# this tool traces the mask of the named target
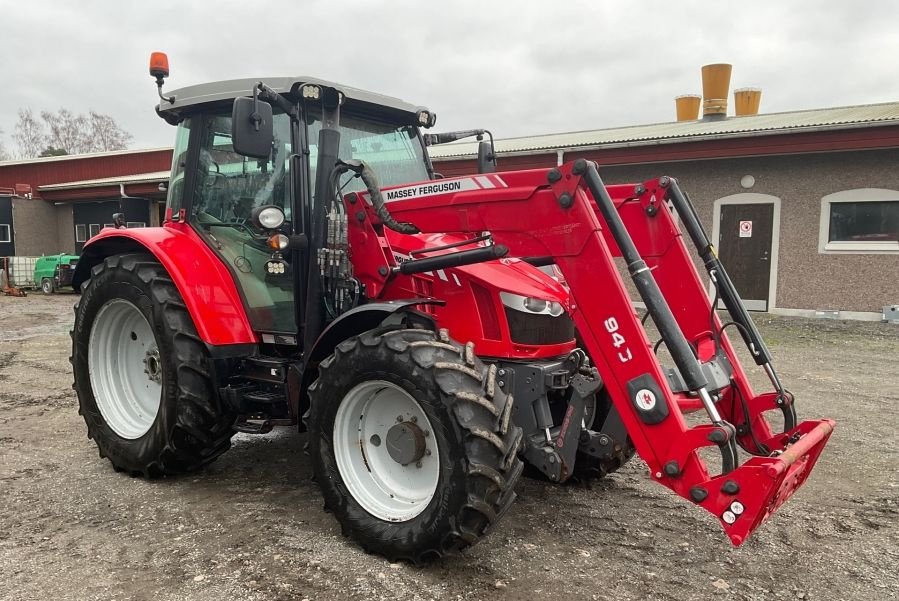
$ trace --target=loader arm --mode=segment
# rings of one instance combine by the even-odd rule
[[[714,311],[666,202],[685,203],[674,181],[664,177],[636,186],[604,187],[594,163],[578,160],[555,169],[509,172],[494,176],[493,187],[476,189],[442,180],[440,191],[388,203],[395,221],[413,223],[422,232],[491,232],[497,245],[508,247],[510,257],[552,257],[569,284],[572,300],[572,317],[635,446],[655,480],[718,517],[733,544],[738,545],[803,484],[834,428],[831,420],[807,421],[795,426],[791,395],[780,386],[767,355],[761,363],[759,346],[750,349],[772,379],[775,391],[755,394]],[[367,288],[375,292],[398,271],[376,213],[350,194],[344,200],[351,218],[348,234],[358,274],[363,274]],[[621,257],[677,368],[666,373],[654,353],[615,260]],[[699,248],[700,255],[723,289],[729,282],[721,266],[708,258],[709,248]],[[721,467],[711,471],[698,451],[705,447],[717,448],[721,455]],[[774,434],[763,414],[770,411],[783,411],[786,431]],[[708,423],[689,426],[683,413],[701,408],[708,412]],[[739,324],[748,343],[757,335],[750,323]],[[726,302],[742,307],[736,292],[725,290]],[[739,465],[737,444],[754,455]],[[693,226],[685,215],[680,216],[687,227]]]

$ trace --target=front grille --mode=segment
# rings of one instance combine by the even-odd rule
[[[520,344],[539,345],[558,344],[575,340],[575,327],[572,319],[565,313],[556,317],[546,314],[533,314],[506,308],[506,315],[512,341]]]

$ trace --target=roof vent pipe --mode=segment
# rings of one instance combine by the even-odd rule
[[[747,116],[758,115],[762,90],[758,88],[742,88],[734,90],[735,112],[736,116]]]
[[[683,95],[675,97],[676,107],[677,121],[684,121],[697,120],[699,117],[699,112],[701,101],[701,96],[691,94],[689,95]]]
[[[727,100],[732,68],[731,64],[711,64],[702,66],[703,108],[703,119],[722,119],[726,117],[727,111]]]

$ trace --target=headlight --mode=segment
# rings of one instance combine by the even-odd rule
[[[268,245],[272,250],[281,251],[285,250],[288,248],[290,240],[288,236],[280,233],[272,235],[268,240]]]
[[[560,316],[564,311],[564,307],[559,302],[519,295],[503,291],[500,294],[501,302],[508,308],[523,312],[538,314],[544,314],[556,317]]]
[[[549,303],[545,300],[541,299],[526,297],[523,303],[525,308],[530,311],[536,313],[540,313],[544,312],[547,308]]]
[[[273,205],[268,205],[254,208],[251,215],[252,222],[258,227],[266,229],[278,229],[285,221],[285,215],[282,209]]]

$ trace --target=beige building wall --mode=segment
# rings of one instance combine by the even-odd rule
[[[13,212],[13,222],[15,233],[15,251],[18,256],[39,256],[59,253],[55,206],[43,200],[14,197],[12,202]]]
[[[899,254],[819,254],[819,231],[822,197],[840,191],[862,188],[879,188],[899,190],[899,149],[879,150],[750,158],[708,160],[607,167],[599,166],[606,184],[645,181],[663,174],[677,178],[696,206],[710,237],[713,230],[713,212],[715,200],[735,194],[750,192],[777,196],[781,201],[776,307],[781,309],[836,310],[880,313],[885,305],[899,303]],[[743,188],[740,182],[744,175],[752,175],[756,182],[750,189]]]
[[[72,203],[65,203],[55,207],[56,211],[56,231],[58,243],[61,252],[69,254],[75,254],[74,227],[73,212]]]

